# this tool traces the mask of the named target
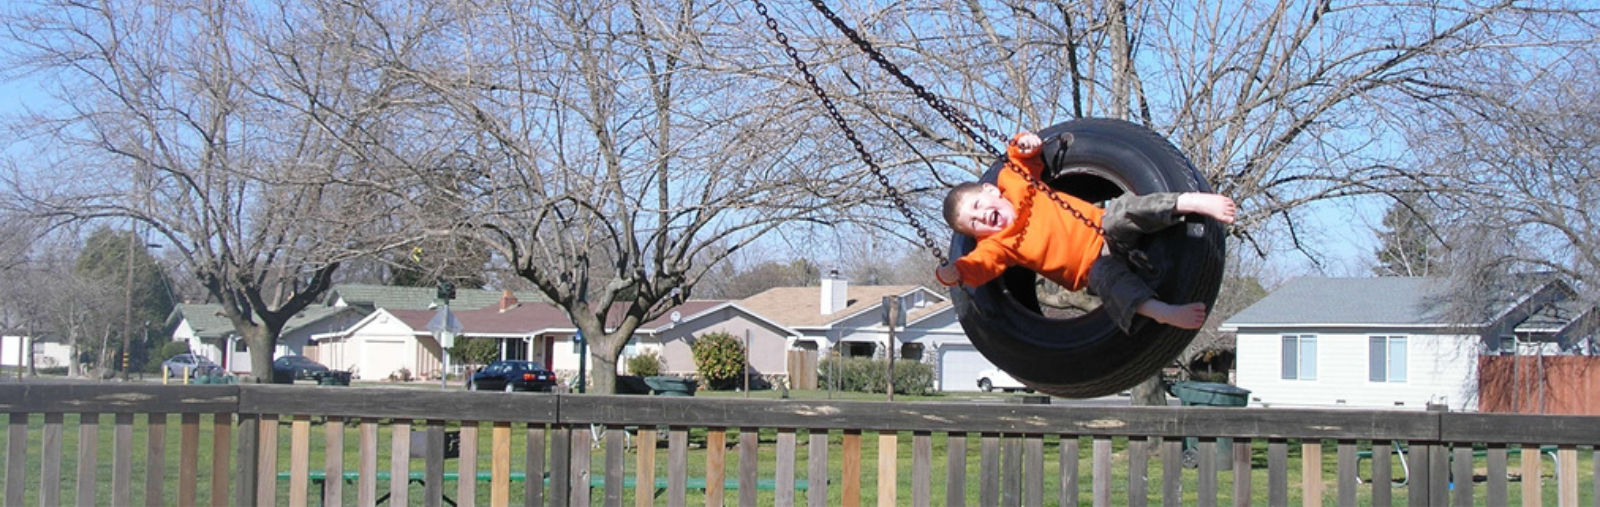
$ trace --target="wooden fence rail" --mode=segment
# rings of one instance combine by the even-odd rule
[[[1506,415],[1473,413],[1187,407],[1093,407],[982,403],[815,402],[673,397],[519,394],[293,386],[155,386],[100,384],[0,385],[0,410],[8,414],[4,474],[4,505],[446,505],[863,505],[1218,505],[1355,505],[1600,505],[1599,417]]]

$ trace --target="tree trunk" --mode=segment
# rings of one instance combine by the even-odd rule
[[[1130,404],[1134,406],[1168,406],[1167,395],[1159,374],[1149,378],[1132,388]]]
[[[620,355],[626,340],[632,335],[616,333],[609,335],[604,335],[604,339],[590,343],[590,366],[588,372],[590,380],[588,387],[588,392],[598,394],[616,394],[618,364]]]

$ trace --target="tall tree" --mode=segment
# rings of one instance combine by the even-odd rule
[[[1419,204],[1418,200],[1401,198],[1388,209],[1382,220],[1383,229],[1375,232],[1381,244],[1375,253],[1378,265],[1372,269],[1379,276],[1400,276],[1415,277],[1439,275],[1444,246],[1439,241],[1440,237],[1434,230],[1429,209]]]
[[[452,141],[454,181],[429,188],[454,209],[415,218],[436,224],[429,228],[478,240],[565,311],[590,344],[595,392],[612,392],[618,358],[635,329],[691,296],[709,268],[774,229],[859,201],[859,169],[818,147],[836,140],[815,138],[818,117],[798,105],[809,101],[804,91],[775,85],[750,42],[761,32],[739,13],[740,4],[674,5],[618,0],[573,3],[538,0],[530,2],[423,2],[415,8],[440,12],[437,21],[401,15],[381,17],[383,25],[397,28],[423,22],[439,29],[439,52],[413,55],[372,54],[429,93],[439,130],[432,138]]]
[[[73,266],[73,275],[106,291],[101,301],[119,301],[115,306],[97,309],[101,313],[112,318],[113,336],[109,342],[110,350],[102,350],[98,343],[86,343],[80,348],[83,353],[99,357],[117,357],[125,353],[120,363],[106,366],[124,372],[142,368],[148,359],[143,332],[152,324],[159,328],[171,312],[175,303],[169,290],[171,283],[162,267],[150,254],[149,245],[132,231],[118,231],[103,226],[95,230],[87,239]]]
[[[271,355],[284,324],[324,292],[341,261],[407,241],[373,238],[373,232],[396,230],[387,219],[405,191],[405,168],[420,159],[389,135],[393,93],[389,73],[353,58],[352,46],[373,38],[365,33],[383,29],[363,24],[365,6],[261,2],[82,3],[40,0],[10,3],[3,13],[14,72],[31,72],[39,82],[50,83],[51,106],[10,122],[41,155],[16,161],[4,180],[8,203],[60,224],[111,219],[132,221],[180,254],[187,269],[223,307],[223,312],[251,350],[251,368],[258,378],[270,373]]]

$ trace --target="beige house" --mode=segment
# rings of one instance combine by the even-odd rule
[[[738,302],[741,307],[798,333],[790,348],[819,357],[887,357],[887,351],[896,351],[896,359],[922,361],[934,366],[938,390],[975,391],[979,372],[993,367],[970,343],[949,300],[944,294],[916,285],[854,286],[830,273],[818,286],[774,288]],[[890,330],[884,323],[884,298],[899,298],[905,310],[905,323],[896,328],[890,345]]]

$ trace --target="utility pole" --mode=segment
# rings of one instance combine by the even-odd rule
[[[126,269],[125,318],[121,357],[121,380],[125,382],[129,380],[129,370],[130,360],[129,355],[132,330],[132,308],[134,256],[134,251],[139,239],[134,227],[130,227],[130,235],[129,246],[126,256]]]

